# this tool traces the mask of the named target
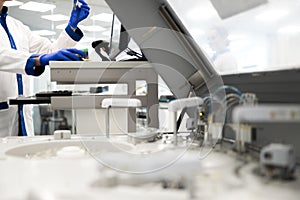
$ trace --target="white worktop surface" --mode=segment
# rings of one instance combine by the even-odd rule
[[[163,176],[170,177],[181,174],[188,176],[194,177],[194,199],[239,199],[263,200],[268,199],[277,200],[281,199],[290,200],[298,200],[300,195],[300,188],[299,173],[296,180],[292,181],[270,180],[255,175],[251,172],[258,166],[255,162],[244,164],[232,155],[214,151],[208,149],[196,150],[189,150],[175,163],[156,172],[146,174],[138,175],[123,173],[107,168],[94,158],[88,155],[76,158],[21,158],[5,155],[6,151],[15,146],[45,142],[45,143],[53,141],[52,136],[37,136],[22,138],[16,137],[0,139],[0,200],[4,199],[11,200],[80,200],[85,199],[92,200],[96,199],[123,200],[131,200],[136,199],[151,200],[155,199],[168,200],[170,199],[175,200],[191,199],[188,190],[170,189],[163,189],[162,184],[156,182],[158,176]],[[77,137],[73,137],[72,140],[81,140]],[[135,162],[135,159],[127,159],[131,162]],[[206,156],[206,152],[211,152]],[[136,163],[136,165],[141,165],[141,163]],[[153,181],[144,181],[151,180],[152,176]],[[238,168],[238,173],[235,173]]]

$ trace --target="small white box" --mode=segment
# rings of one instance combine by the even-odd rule
[[[66,139],[71,139],[71,131],[69,130],[58,130],[54,131],[54,138],[55,140]]]

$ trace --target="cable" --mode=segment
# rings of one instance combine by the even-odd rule
[[[213,96],[217,94],[219,92],[223,90],[230,90],[240,95],[241,97],[242,93],[239,89],[236,88],[236,87],[225,85],[224,85],[220,87],[213,93]]]
[[[138,58],[143,58],[143,55],[139,53],[135,52],[135,51],[128,47],[128,48],[125,49],[126,54],[131,55],[129,56],[134,56]]]

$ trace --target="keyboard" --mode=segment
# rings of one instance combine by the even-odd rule
[[[105,86],[101,87],[90,87],[90,93],[101,93],[106,92],[110,89],[109,88],[108,86]]]
[[[66,90],[59,90],[57,91],[50,91],[40,92],[35,94],[36,97],[45,97],[60,96],[70,96],[72,95],[72,91]]]

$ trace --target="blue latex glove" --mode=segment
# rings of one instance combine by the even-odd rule
[[[40,60],[41,67],[42,66],[44,66],[49,65],[49,61],[79,61],[82,59],[78,56],[84,57],[85,53],[82,51],[74,48],[70,48],[68,49],[63,49],[53,53],[49,54],[47,54],[41,55]]]
[[[84,1],[86,0],[78,0],[79,3],[81,3],[81,6],[77,5],[76,6],[77,0],[74,0],[73,10],[72,11],[69,23],[70,26],[74,28],[78,28],[77,27],[79,23],[80,22],[87,18],[90,12],[90,8],[86,2]]]

